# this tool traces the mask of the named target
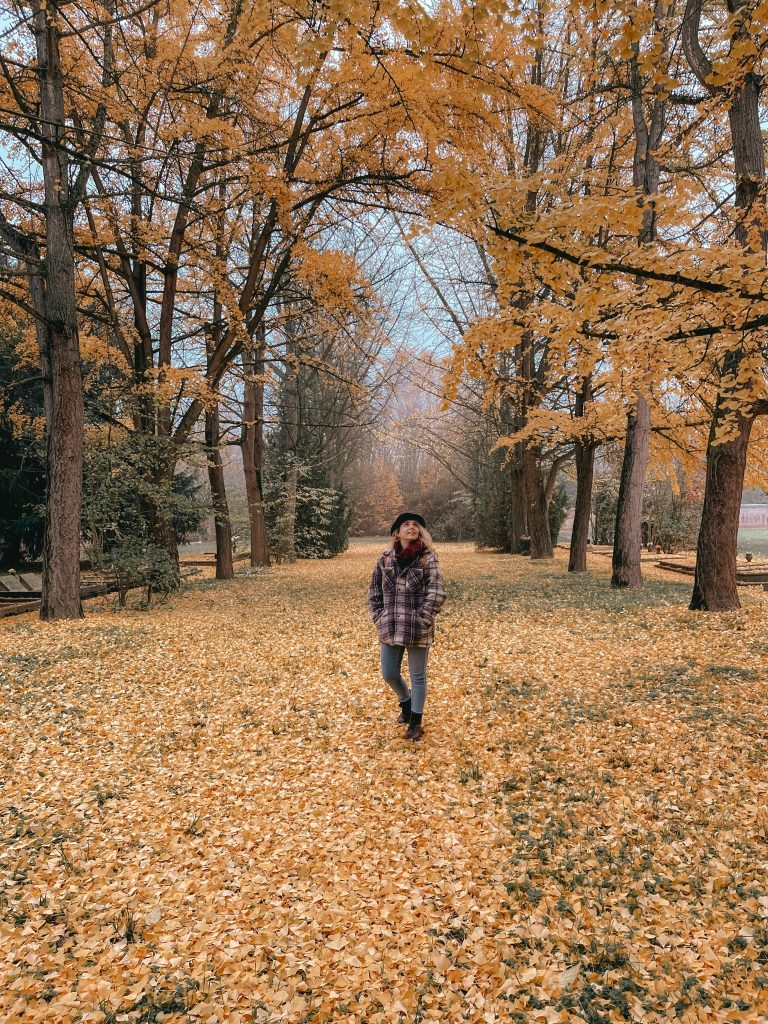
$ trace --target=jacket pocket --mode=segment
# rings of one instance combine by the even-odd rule
[[[430,618],[425,618],[420,616],[416,618],[415,630],[417,637],[425,637],[431,634],[433,627],[433,620]]]
[[[422,569],[414,567],[407,569],[405,580],[406,589],[410,592],[415,592],[423,589],[424,583],[424,574]]]

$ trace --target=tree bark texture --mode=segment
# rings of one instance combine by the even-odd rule
[[[44,332],[37,332],[45,378],[47,468],[45,537],[44,542],[41,618],[47,620],[82,617],[80,594],[80,522],[81,518],[84,422],[82,377],[77,319],[73,233],[73,204],[69,186],[69,160],[63,144],[65,125],[64,97],[60,63],[56,5],[50,3],[46,10],[37,6],[34,17],[40,96],[40,124],[46,234],[44,270]]]
[[[586,559],[590,525],[593,479],[595,451],[596,445],[593,441],[577,439],[575,443],[576,493],[574,516],[570,546],[568,572],[585,572],[587,568]]]
[[[530,539],[530,553],[532,559],[545,559],[554,557],[549,526],[547,505],[538,449],[527,445],[523,457],[523,474],[527,507],[527,516]]]
[[[645,474],[647,466],[650,425],[650,409],[646,400],[638,394],[633,410],[629,411],[620,485],[613,553],[611,586],[615,588],[638,587],[642,584],[641,562],[642,538],[642,508]]]
[[[234,579],[234,569],[232,547],[232,533],[226,494],[223,464],[220,445],[220,423],[219,406],[217,402],[213,407],[206,410],[205,419],[205,435],[209,483],[211,491],[215,528],[216,550],[216,578],[224,580]]]
[[[716,409],[710,433],[707,455],[706,480],[701,524],[698,540],[694,586],[690,603],[690,610],[729,611],[740,607],[737,590],[736,569],[736,551],[740,509],[749,438],[754,418],[738,415],[738,435],[727,442],[716,443],[715,432],[722,417]]]

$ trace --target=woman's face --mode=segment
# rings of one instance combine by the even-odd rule
[[[413,520],[407,520],[402,523],[397,532],[396,537],[400,542],[404,546],[416,540],[420,537],[420,528],[418,523]]]

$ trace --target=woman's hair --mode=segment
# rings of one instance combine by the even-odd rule
[[[426,528],[417,523],[420,538],[425,546],[426,550],[434,554],[434,546],[432,538]],[[393,547],[396,539],[399,529],[392,534]]]

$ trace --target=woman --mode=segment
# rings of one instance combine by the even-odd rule
[[[383,678],[398,696],[401,712],[397,722],[409,724],[405,739],[417,741],[423,736],[422,718],[427,686],[426,672],[429,649],[434,639],[434,620],[446,597],[438,561],[423,517],[417,513],[403,512],[397,517],[391,527],[393,543],[379,558],[373,572],[368,595],[368,607],[381,642],[381,669]],[[407,650],[411,685],[410,692],[401,672],[402,659]]]

